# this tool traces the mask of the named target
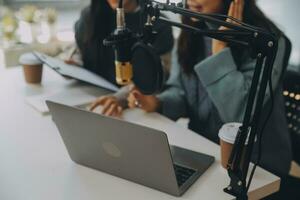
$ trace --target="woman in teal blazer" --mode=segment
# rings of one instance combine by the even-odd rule
[[[129,107],[139,107],[149,112],[158,111],[170,118],[176,120],[182,117],[189,117],[189,128],[194,131],[217,143],[218,143],[218,131],[224,123],[233,122],[242,122],[245,110],[256,61],[250,54],[249,49],[228,44],[220,41],[214,40],[184,31],[182,31],[180,35],[175,53],[177,57],[172,66],[171,76],[168,82],[168,88],[160,94],[155,96],[145,96],[136,90],[132,91],[128,99],[128,103]],[[287,175],[289,171],[292,157],[290,140],[285,119],[284,108],[281,90],[281,80],[284,69],[284,57],[286,46],[283,34],[271,21],[267,19],[255,4],[254,0],[247,1],[247,5],[244,6],[244,0],[236,0],[234,3],[229,0],[188,0],[187,4],[190,10],[208,13],[226,13],[249,24],[264,28],[275,33],[280,38],[279,43],[279,47],[272,75],[273,89],[275,92],[275,105],[271,116],[266,126],[262,140],[262,156],[260,165],[268,170],[281,176]],[[196,20],[183,18],[183,23],[204,28],[211,25]],[[270,103],[269,93],[268,92],[263,114],[267,113]],[[257,155],[257,144],[254,149],[253,160]]]

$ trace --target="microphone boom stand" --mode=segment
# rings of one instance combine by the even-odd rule
[[[229,186],[224,189],[225,192],[234,196],[239,200],[248,200],[247,192],[251,183],[251,179],[247,181],[247,177],[256,135],[257,137],[261,113],[265,97],[267,86],[270,81],[274,62],[278,47],[278,38],[273,34],[261,28],[249,25],[228,16],[216,14],[209,14],[197,13],[180,7],[173,3],[161,3],[154,0],[145,0],[143,12],[148,18],[151,17],[152,22],[160,21],[164,23],[194,32],[194,33],[203,35],[232,44],[242,45],[250,48],[256,57],[256,64],[249,93],[246,109],[244,116],[242,125],[239,129],[228,164],[227,169],[230,180]],[[204,30],[194,27],[169,20],[160,16],[160,11],[167,11],[187,17],[194,18],[219,26],[227,27],[227,30]],[[230,19],[236,23],[226,22],[226,19]],[[248,136],[249,138],[247,147],[245,143]]]

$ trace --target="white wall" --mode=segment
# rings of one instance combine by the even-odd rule
[[[16,10],[20,8],[21,6],[29,4],[33,4],[41,8],[49,7],[53,7],[57,9],[59,15],[58,16],[58,21],[57,26],[58,30],[72,30],[74,25],[75,21],[79,19],[80,13],[83,7],[87,6],[89,4],[90,0],[4,0],[4,2],[7,6],[11,8]],[[3,0],[0,0],[0,2],[3,1]]]
[[[298,0],[259,0],[258,3],[259,5],[266,14],[271,19],[281,28],[291,40],[293,45],[293,49],[291,61],[292,64],[299,65],[300,63],[300,25],[299,21],[300,17],[300,1]]]

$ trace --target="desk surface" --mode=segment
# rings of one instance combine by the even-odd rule
[[[179,199],[167,194],[94,170],[73,163],[70,159],[58,132],[50,116],[43,116],[25,103],[25,97],[36,94],[40,94],[61,87],[67,87],[70,83],[46,68],[44,71],[42,86],[25,85],[21,67],[7,70],[0,70],[0,88],[1,92],[0,103],[0,184],[0,199],[7,200],[81,200],[86,199],[91,200],[102,199],[109,200],[114,199],[131,200],[135,199],[152,200],[158,199],[162,200]],[[229,195],[225,194],[222,190],[230,181],[225,170],[220,167],[219,147],[206,139],[180,126],[168,119],[155,113],[147,114],[139,110],[133,110],[125,113],[125,119],[166,131],[170,143],[178,146],[216,156],[216,161],[202,177],[183,195],[182,199],[196,200],[203,199],[207,200],[234,199]],[[259,168],[257,168],[249,195],[251,199],[258,199],[278,190],[280,181],[277,177]]]

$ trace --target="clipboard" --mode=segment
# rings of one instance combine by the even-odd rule
[[[73,78],[93,85],[96,86],[115,92],[119,90],[119,88],[114,84],[113,84],[102,77],[81,67],[79,67],[75,65],[67,64],[61,60],[51,57],[39,52],[33,52],[34,55],[45,64],[52,69],[61,75],[67,77]]]

